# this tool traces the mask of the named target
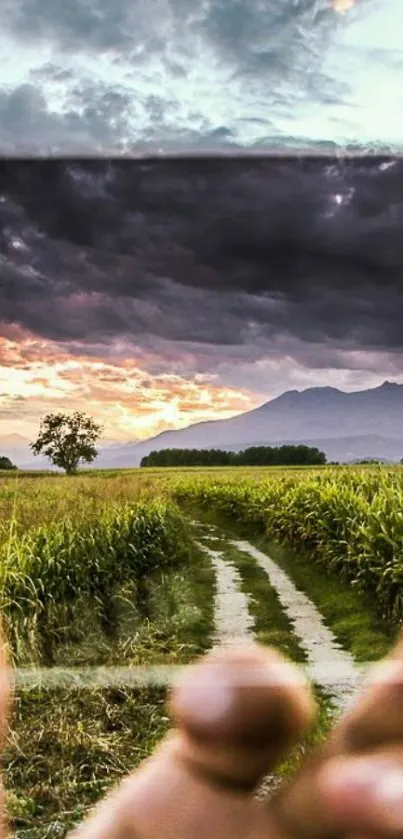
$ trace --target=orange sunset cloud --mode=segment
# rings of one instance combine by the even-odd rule
[[[17,331],[0,339],[0,434],[8,434],[13,431],[32,437],[36,432],[41,417],[49,411],[65,411],[84,410],[92,415],[104,426],[105,436],[116,440],[143,439],[170,428],[180,428],[201,421],[226,418],[255,407],[259,403],[245,389],[219,386],[214,382],[214,376],[195,375],[191,380],[172,374],[151,375],[135,358],[115,360],[94,358],[86,354],[71,355],[59,345]]]

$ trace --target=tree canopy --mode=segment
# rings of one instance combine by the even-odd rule
[[[95,445],[102,433],[102,427],[95,422],[93,418],[81,412],[76,412],[70,416],[63,413],[48,414],[41,422],[39,434],[37,440],[29,445],[35,455],[43,454],[50,460],[53,465],[64,469],[67,474],[74,474],[77,470],[80,463],[92,463],[98,455]]]

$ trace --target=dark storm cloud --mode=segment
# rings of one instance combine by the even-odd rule
[[[21,325],[42,337],[70,342],[108,344],[112,338],[122,336],[150,351],[167,342],[215,347],[212,357],[235,358],[240,349],[250,360],[268,353],[268,347],[297,352],[300,342],[328,346],[333,354],[341,349],[394,350],[403,348],[402,316],[403,312],[403,161],[368,157],[359,159],[229,159],[196,159],[85,162],[73,161],[1,162],[0,167],[0,319]]]

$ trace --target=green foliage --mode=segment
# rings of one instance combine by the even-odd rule
[[[38,437],[30,446],[35,456],[43,453],[51,462],[54,466],[64,469],[67,474],[75,474],[80,463],[92,463],[98,455],[95,445],[102,432],[102,428],[90,417],[79,411],[70,416],[62,413],[48,415],[42,420]]]
[[[187,530],[178,510],[169,501],[112,505],[95,516],[82,519],[79,525],[71,518],[30,530],[25,534],[12,533],[3,546],[0,558],[0,605],[12,650],[16,647],[16,633],[36,629],[43,641],[43,655],[48,664],[52,663],[54,644],[57,640],[66,610],[73,608],[78,598],[87,597],[97,606],[105,629],[114,625],[113,596],[117,587],[130,580],[140,587],[143,579],[158,569],[167,569],[181,563],[188,554]]]
[[[403,620],[403,487],[401,473],[383,470],[373,472],[342,470],[332,470],[303,477],[296,474],[257,482],[247,478],[237,482],[218,478],[209,480],[179,481],[175,488],[175,498],[183,503],[193,503],[251,527],[251,532],[264,534],[270,539],[282,542],[309,557],[323,569],[337,572],[342,581],[348,582],[371,595],[375,607],[383,617],[396,622]]]
[[[0,456],[0,470],[16,470],[17,468],[11,461],[8,457],[4,456]]]
[[[270,447],[266,446],[252,447],[240,452],[231,452],[214,449],[203,450],[199,449],[168,449],[157,451],[153,451],[142,459],[140,467],[199,466],[257,466],[324,465],[326,461],[326,455],[315,447],[310,447],[303,445],[284,445],[280,447]]]

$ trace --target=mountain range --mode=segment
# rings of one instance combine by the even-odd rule
[[[294,390],[288,391],[255,409],[224,420],[201,422],[182,429],[166,431],[142,442],[116,443],[100,446],[98,458],[94,464],[95,468],[121,468],[138,466],[142,458],[151,451],[169,448],[218,448],[235,451],[257,445],[280,445],[284,443],[301,443],[318,447],[326,453],[328,459],[346,462],[372,457],[394,462],[403,457],[403,385],[387,381],[378,387],[361,391],[345,392],[333,387],[315,387],[300,391]],[[49,468],[48,462],[41,458],[33,458],[29,448],[29,441],[16,433],[0,439],[0,455],[7,455],[19,468],[36,469]]]

